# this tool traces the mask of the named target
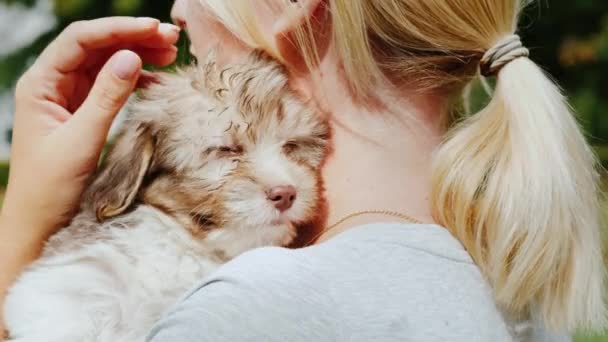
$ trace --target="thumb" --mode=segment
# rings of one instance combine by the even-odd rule
[[[108,61],[100,71],[88,96],[81,106],[74,114],[70,121],[70,130],[77,135],[91,139],[101,141],[105,141],[106,136],[114,118],[127,101],[135,86],[139,77],[142,67],[142,62],[139,56],[131,51],[123,50],[114,54]]]

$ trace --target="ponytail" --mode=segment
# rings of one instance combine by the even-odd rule
[[[493,287],[498,304],[512,319],[537,319],[553,330],[600,329],[606,322],[603,289],[604,268],[601,252],[598,165],[560,91],[527,56],[528,52],[516,36],[506,35],[516,30],[519,16],[530,0],[381,0],[326,0],[332,18],[333,40],[350,88],[360,98],[377,95],[377,80],[403,80],[410,87],[427,91],[453,94],[472,79],[481,59],[481,73],[498,77],[492,100],[486,108],[455,126],[437,153],[433,173],[433,208],[435,220],[447,228],[461,241]],[[272,45],[264,41],[248,1],[203,0],[225,25],[248,45],[272,51]],[[309,68],[315,64],[314,44],[307,39],[296,39]],[[293,7],[289,0],[270,0],[266,2]]]
[[[514,58],[493,69],[484,64],[481,68],[497,74],[497,82],[492,99],[486,108],[455,126],[436,156],[433,177],[433,208],[435,219],[450,230],[460,240],[491,283],[499,306],[516,319],[536,318],[554,331],[579,328],[600,329],[605,326],[604,277],[605,273],[601,250],[598,164],[564,98],[555,84],[516,46]]]

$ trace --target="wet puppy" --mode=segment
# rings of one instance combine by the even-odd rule
[[[279,65],[260,54],[255,54],[250,62],[218,70],[212,59],[200,67],[192,67],[175,74],[160,74],[158,83],[141,93],[104,164],[85,195],[80,212],[71,223],[48,241],[43,256],[20,277],[6,298],[5,319],[13,341],[36,341],[59,342],[84,341],[133,342],[142,341],[154,322],[191,287],[220,265],[249,249],[261,246],[286,245],[295,237],[294,225],[306,223],[314,218],[320,195],[318,170],[326,151],[328,127],[290,91],[284,71]]]

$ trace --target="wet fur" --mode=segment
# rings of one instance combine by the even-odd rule
[[[280,65],[260,54],[255,54],[249,63],[218,70],[212,57],[201,67],[191,67],[174,74],[159,74],[159,82],[140,94],[120,135],[84,197],[80,212],[71,223],[48,241],[42,257],[24,273],[9,292],[5,307],[5,321],[14,341],[94,341],[131,342],[142,341],[154,322],[190,288],[220,265],[247,250],[260,246],[289,244],[295,236],[295,225],[308,223],[314,220],[321,197],[318,171],[326,152],[328,126],[291,92],[285,74]],[[294,185],[297,190],[297,198],[292,208],[281,215],[267,199],[264,192],[277,185]]]

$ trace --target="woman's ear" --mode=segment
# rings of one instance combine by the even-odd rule
[[[151,165],[155,147],[154,139],[149,127],[143,123],[134,127],[128,126],[118,138],[115,144],[111,149],[99,172],[88,191],[88,201],[100,222],[124,213],[134,201],[138,192]]]
[[[300,0],[292,1],[288,6],[287,10],[283,11],[273,27],[273,34],[279,54],[280,53],[284,63],[291,69],[300,72],[307,72],[308,66],[303,58],[303,53],[300,44],[302,38],[311,42],[319,59],[322,59],[326,52],[331,39],[331,24],[329,8],[325,0]]]

